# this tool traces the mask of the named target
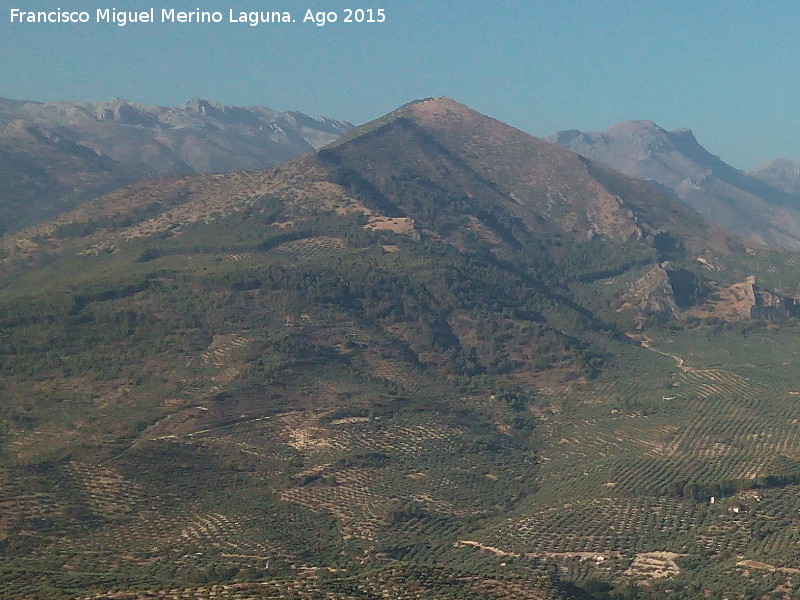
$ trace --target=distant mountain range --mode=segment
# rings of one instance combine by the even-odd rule
[[[656,188],[677,198],[713,222],[743,237],[762,243],[796,249],[800,247],[800,164],[785,160],[775,160],[748,173],[735,169],[704,149],[687,128],[668,132],[650,121],[629,121],[617,124],[602,132],[561,131],[547,138],[551,142],[626,174],[648,182]]]
[[[325,118],[313,118],[298,112],[281,112],[263,107],[235,107],[200,99],[192,100],[179,107],[148,106],[120,99],[96,103],[55,102],[45,103],[0,99],[0,232],[11,231],[58,214],[82,201],[137,180],[168,175],[249,170],[275,165],[325,145],[353,127],[351,123]]]
[[[154,177],[251,170],[277,165],[330,143],[354,127],[352,123],[328,118],[313,118],[298,112],[281,112],[263,107],[235,107],[197,98],[177,107],[149,106],[117,98],[105,102],[87,103],[65,102],[40,103],[0,98],[0,233],[12,232],[58,215],[84,202],[133,182]],[[713,222],[753,242],[795,249],[800,248],[800,163],[778,158],[747,173],[735,169],[704,149],[687,128],[669,132],[648,121],[622,122],[602,132],[561,131],[546,140],[638,179],[678,199]]]

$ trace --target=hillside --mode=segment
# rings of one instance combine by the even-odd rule
[[[250,170],[278,164],[325,145],[352,127],[350,123],[324,118],[315,119],[298,112],[279,112],[263,107],[235,107],[199,99],[190,101],[180,107],[153,107],[118,99],[96,103],[55,102],[51,104],[0,99],[0,232],[9,232],[55,216],[85,201],[134,181],[167,175]]]
[[[688,128],[668,132],[650,121],[629,121],[617,124],[602,132],[563,131],[546,138],[553,143],[641,180],[649,182],[656,188],[679,199],[707,219],[753,242],[794,249],[800,248],[800,199],[795,190],[768,177],[766,170],[763,177],[753,173],[746,174],[728,165],[702,147]]]
[[[413,102],[322,149],[275,168],[244,173],[196,175],[135,184],[0,240],[0,392],[6,400],[0,408],[0,597],[378,598],[507,599],[527,598],[692,597],[713,593],[782,594],[795,560],[797,465],[800,449],[793,291],[800,279],[795,255],[752,248],[650,187],[444,98]]]

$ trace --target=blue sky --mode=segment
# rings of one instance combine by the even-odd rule
[[[736,167],[746,169],[779,155],[800,161],[800,3],[776,0],[764,3],[729,1],[668,2],[493,0],[363,0],[355,3],[335,0],[0,0],[0,96],[33,100],[102,100],[117,96],[150,104],[173,105],[198,96],[232,104],[259,104],[364,123],[414,98],[445,95],[540,137],[562,129],[601,130],[621,120],[649,119],[666,128],[689,127],[704,146]],[[10,7],[26,10],[90,10],[115,7],[120,10],[142,10],[150,7],[188,9],[229,11],[290,10],[298,23],[249,26],[229,23],[180,25],[152,24],[21,25],[8,23]],[[332,24],[322,27],[300,23],[306,9],[343,11],[344,7],[384,8],[385,24]]]

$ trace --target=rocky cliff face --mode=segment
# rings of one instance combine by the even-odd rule
[[[669,261],[653,267],[620,296],[618,311],[632,311],[640,323],[653,314],[683,320],[688,318],[703,319],[714,319],[725,322],[735,322],[754,319],[767,320],[781,320],[800,314],[800,303],[796,299],[778,294],[757,285],[755,276],[750,276],[743,281],[726,286],[704,279],[684,269],[675,268]]]
[[[771,292],[757,285],[755,276],[750,276],[745,281],[722,287],[709,297],[707,301],[689,311],[690,315],[699,318],[716,318],[723,321],[738,321],[748,319],[784,319],[798,314],[798,300]]]
[[[619,310],[632,310],[643,317],[652,314],[666,315],[672,317],[678,316],[680,311],[675,300],[674,293],[668,274],[665,268],[661,266],[656,266],[635,282],[633,286],[622,295]]]

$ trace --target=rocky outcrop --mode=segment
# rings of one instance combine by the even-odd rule
[[[619,311],[632,310],[641,317],[655,314],[676,317],[681,312],[675,300],[674,292],[667,269],[663,265],[658,265],[649,271],[635,282],[628,291],[623,294],[620,300]]]
[[[792,316],[800,316],[800,301],[769,291],[757,285],[755,276],[751,276],[740,282],[726,286],[714,284],[685,269],[675,267],[667,261],[653,268],[635,282],[620,298],[619,311],[633,311],[640,321],[652,315],[661,315],[682,320],[687,318],[704,319],[713,319],[724,322],[734,322],[746,320],[782,320]]]
[[[788,317],[797,315],[800,307],[797,300],[771,292],[757,285],[755,276],[750,276],[744,281],[720,288],[703,303],[689,311],[689,315],[698,318],[712,318],[728,322],[755,319],[782,320]]]

